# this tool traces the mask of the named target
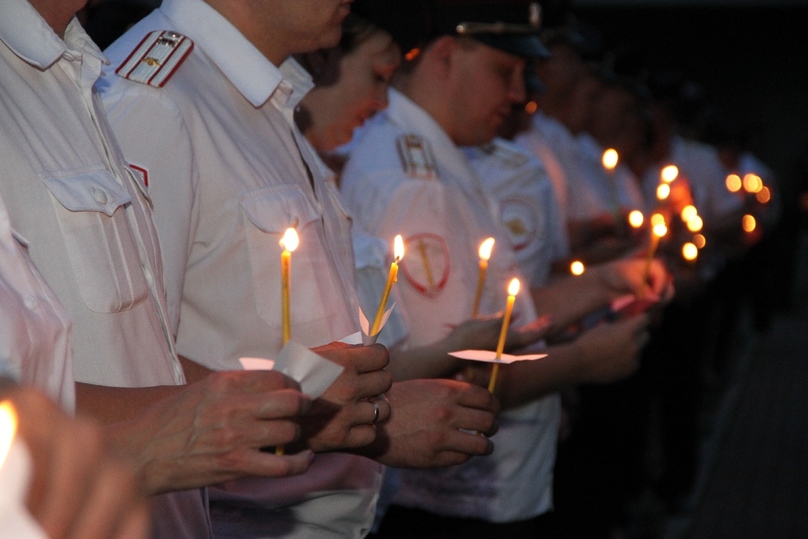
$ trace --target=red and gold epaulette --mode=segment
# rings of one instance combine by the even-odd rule
[[[430,146],[429,142],[418,135],[413,134],[401,135],[397,140],[397,149],[402,162],[403,169],[408,176],[419,179],[434,180],[438,179],[438,172],[435,159]]]
[[[173,31],[155,31],[148,34],[117,69],[115,73],[124,78],[159,88],[164,86],[191,52],[194,46],[193,41],[185,36]]]

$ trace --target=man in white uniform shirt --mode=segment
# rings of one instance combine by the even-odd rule
[[[371,119],[343,171],[342,190],[357,221],[371,233],[388,240],[398,233],[404,235],[410,254],[402,261],[399,290],[411,323],[410,343],[414,346],[431,344],[470,316],[477,277],[477,246],[489,235],[497,239],[479,312],[489,315],[503,308],[507,281],[520,273],[508,236],[500,223],[496,204],[458,146],[491,142],[512,104],[524,101],[524,58],[541,55],[541,45],[528,24],[528,3],[523,3],[509,14],[509,6],[493,2],[438,3],[430,19],[436,23],[428,40],[405,56],[409,59],[395,79],[388,109]],[[458,467],[429,471],[405,471],[394,502],[415,512],[395,510],[382,525],[380,535],[461,537],[472,531],[532,535],[542,526],[536,519],[552,507],[552,476],[559,408],[555,388],[592,376],[596,370],[578,363],[586,338],[598,340],[604,348],[620,343],[622,359],[634,357],[644,343],[645,316],[621,324],[620,335],[609,335],[610,327],[602,326],[569,347],[556,347],[543,361],[518,363],[500,371],[498,395],[511,410],[503,414],[495,451],[490,459],[476,459]],[[571,280],[543,295],[542,308],[557,313],[560,326],[606,301],[598,284],[608,273],[613,293],[628,286],[620,272],[594,271],[575,284],[582,288],[574,295]],[[518,295],[514,316],[516,325],[530,323],[537,317],[530,290]],[[377,2],[380,17],[407,8],[392,2]],[[610,377],[634,368],[620,361],[610,363]],[[661,291],[661,268],[655,266],[655,288]],[[492,25],[497,20],[522,23],[512,26]],[[466,36],[456,34],[458,30],[471,32]],[[634,286],[642,286],[635,274]]]
[[[30,242],[29,255],[67,311],[72,321],[77,410],[110,424],[105,430],[116,450],[136,462],[143,491],[152,495],[178,489],[182,491],[153,497],[153,517],[156,536],[197,538],[210,536],[203,485],[249,474],[280,475],[300,472],[309,465],[310,454],[282,457],[260,452],[261,447],[292,442],[298,434],[291,419],[305,411],[308,399],[290,388],[293,382],[279,374],[224,373],[188,387],[174,349],[166,307],[160,255],[145,186],[129,172],[108,126],[94,85],[106,60],[73,17],[84,1],[39,0],[35,6],[24,0],[4,1],[0,27],[0,124],[0,162],[4,167],[0,190],[15,229]],[[47,358],[36,359],[47,369]],[[241,420],[223,422],[234,415]]]
[[[325,345],[359,330],[349,220],[307,141],[294,125],[292,114],[307,76],[288,56],[335,44],[340,35],[340,23],[349,11],[349,2],[337,0],[287,0],[258,4],[245,0],[167,0],[107,50],[120,77],[110,71],[102,92],[114,127],[132,163],[148,177],[166,264],[171,321],[180,354],[205,369],[235,368],[241,356],[273,357],[282,347],[280,239],[287,228],[296,227],[301,244],[292,255],[291,339],[310,347]],[[378,444],[363,451],[386,464],[425,465],[454,463],[491,450],[488,439],[457,431],[459,427],[488,432],[493,424],[493,404],[488,395],[461,384],[435,386],[431,381],[395,384],[387,395],[395,411],[387,423],[381,423],[391,412],[384,400],[368,400],[389,388],[386,351],[380,347],[343,349],[344,375],[314,404],[315,421],[302,423],[305,444],[320,452]],[[217,537],[362,537],[371,526],[382,466],[360,456],[334,451],[317,456],[309,473],[289,480],[230,482],[212,494],[212,517]],[[177,54],[155,64],[151,59],[165,48]],[[434,411],[444,411],[441,422],[425,420]],[[147,36],[145,44],[157,47],[152,53],[137,46]],[[417,389],[428,383],[431,391]]]

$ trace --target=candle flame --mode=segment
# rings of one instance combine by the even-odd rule
[[[611,148],[605,150],[602,157],[602,164],[607,170],[612,171],[617,165],[619,158],[617,151]]]
[[[2,468],[12,444],[17,428],[17,416],[13,406],[10,401],[3,401],[0,405],[0,468]]]
[[[688,261],[694,261],[698,256],[698,250],[697,246],[693,243],[687,242],[682,247],[682,254],[684,259]]]
[[[405,252],[403,239],[401,235],[397,235],[394,239],[394,256],[397,263],[404,257]]]
[[[662,169],[661,173],[661,177],[662,181],[666,183],[670,183],[674,181],[678,177],[679,173],[679,169],[674,165],[668,165]]]
[[[538,104],[534,101],[529,101],[525,106],[525,111],[526,113],[531,115],[535,113],[538,109]]]
[[[518,278],[513,278],[510,282],[508,288],[508,295],[512,296],[516,296],[518,294],[520,287],[520,282]]]
[[[577,260],[572,262],[570,266],[570,270],[572,274],[578,276],[583,274],[585,270],[584,264],[580,261]]]
[[[666,183],[661,183],[657,188],[656,196],[660,200],[664,200],[668,198],[671,192],[670,186]]]
[[[629,223],[633,228],[637,228],[641,227],[644,221],[644,216],[642,212],[638,210],[634,210],[630,212],[628,217]]]
[[[651,220],[650,221],[652,226],[655,226],[661,224],[665,225],[665,219],[663,215],[659,213],[656,213],[651,216]]]
[[[704,248],[706,245],[706,238],[701,234],[695,234],[693,238],[693,243],[700,249]]]
[[[753,232],[756,227],[756,220],[751,214],[745,214],[742,220],[742,224],[743,230],[749,233]]]
[[[666,235],[667,231],[667,226],[663,223],[659,223],[661,224],[654,225],[653,230],[654,235],[660,238],[664,237]]]
[[[281,246],[287,251],[292,252],[299,246],[299,236],[294,228],[288,228],[280,242]]]
[[[756,198],[759,202],[763,204],[768,203],[771,199],[771,193],[769,187],[763,186],[760,191],[756,194]]]
[[[729,191],[734,193],[739,191],[742,187],[742,181],[740,177],[736,174],[729,174],[726,178],[726,186]]]
[[[490,259],[493,247],[494,247],[495,241],[494,237],[489,237],[480,244],[479,251],[479,258],[486,261]]]
[[[681,213],[681,217],[684,222],[688,222],[695,217],[699,216],[697,210],[694,205],[687,205],[682,209]]]
[[[702,230],[703,226],[703,222],[702,218],[697,215],[687,221],[686,224],[687,227],[690,232],[698,232]]]

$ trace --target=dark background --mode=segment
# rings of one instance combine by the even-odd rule
[[[640,50],[652,67],[682,71],[703,85],[711,102],[720,110],[721,116],[752,130],[751,147],[756,155],[773,167],[783,181],[789,182],[802,173],[808,154],[808,4],[783,7],[713,7],[573,6],[578,19],[598,28],[607,48],[630,46]]]

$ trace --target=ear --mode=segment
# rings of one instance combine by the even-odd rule
[[[433,41],[425,52],[425,57],[435,69],[444,74],[449,72],[454,62],[454,55],[458,47],[457,39],[452,36],[443,36]]]

